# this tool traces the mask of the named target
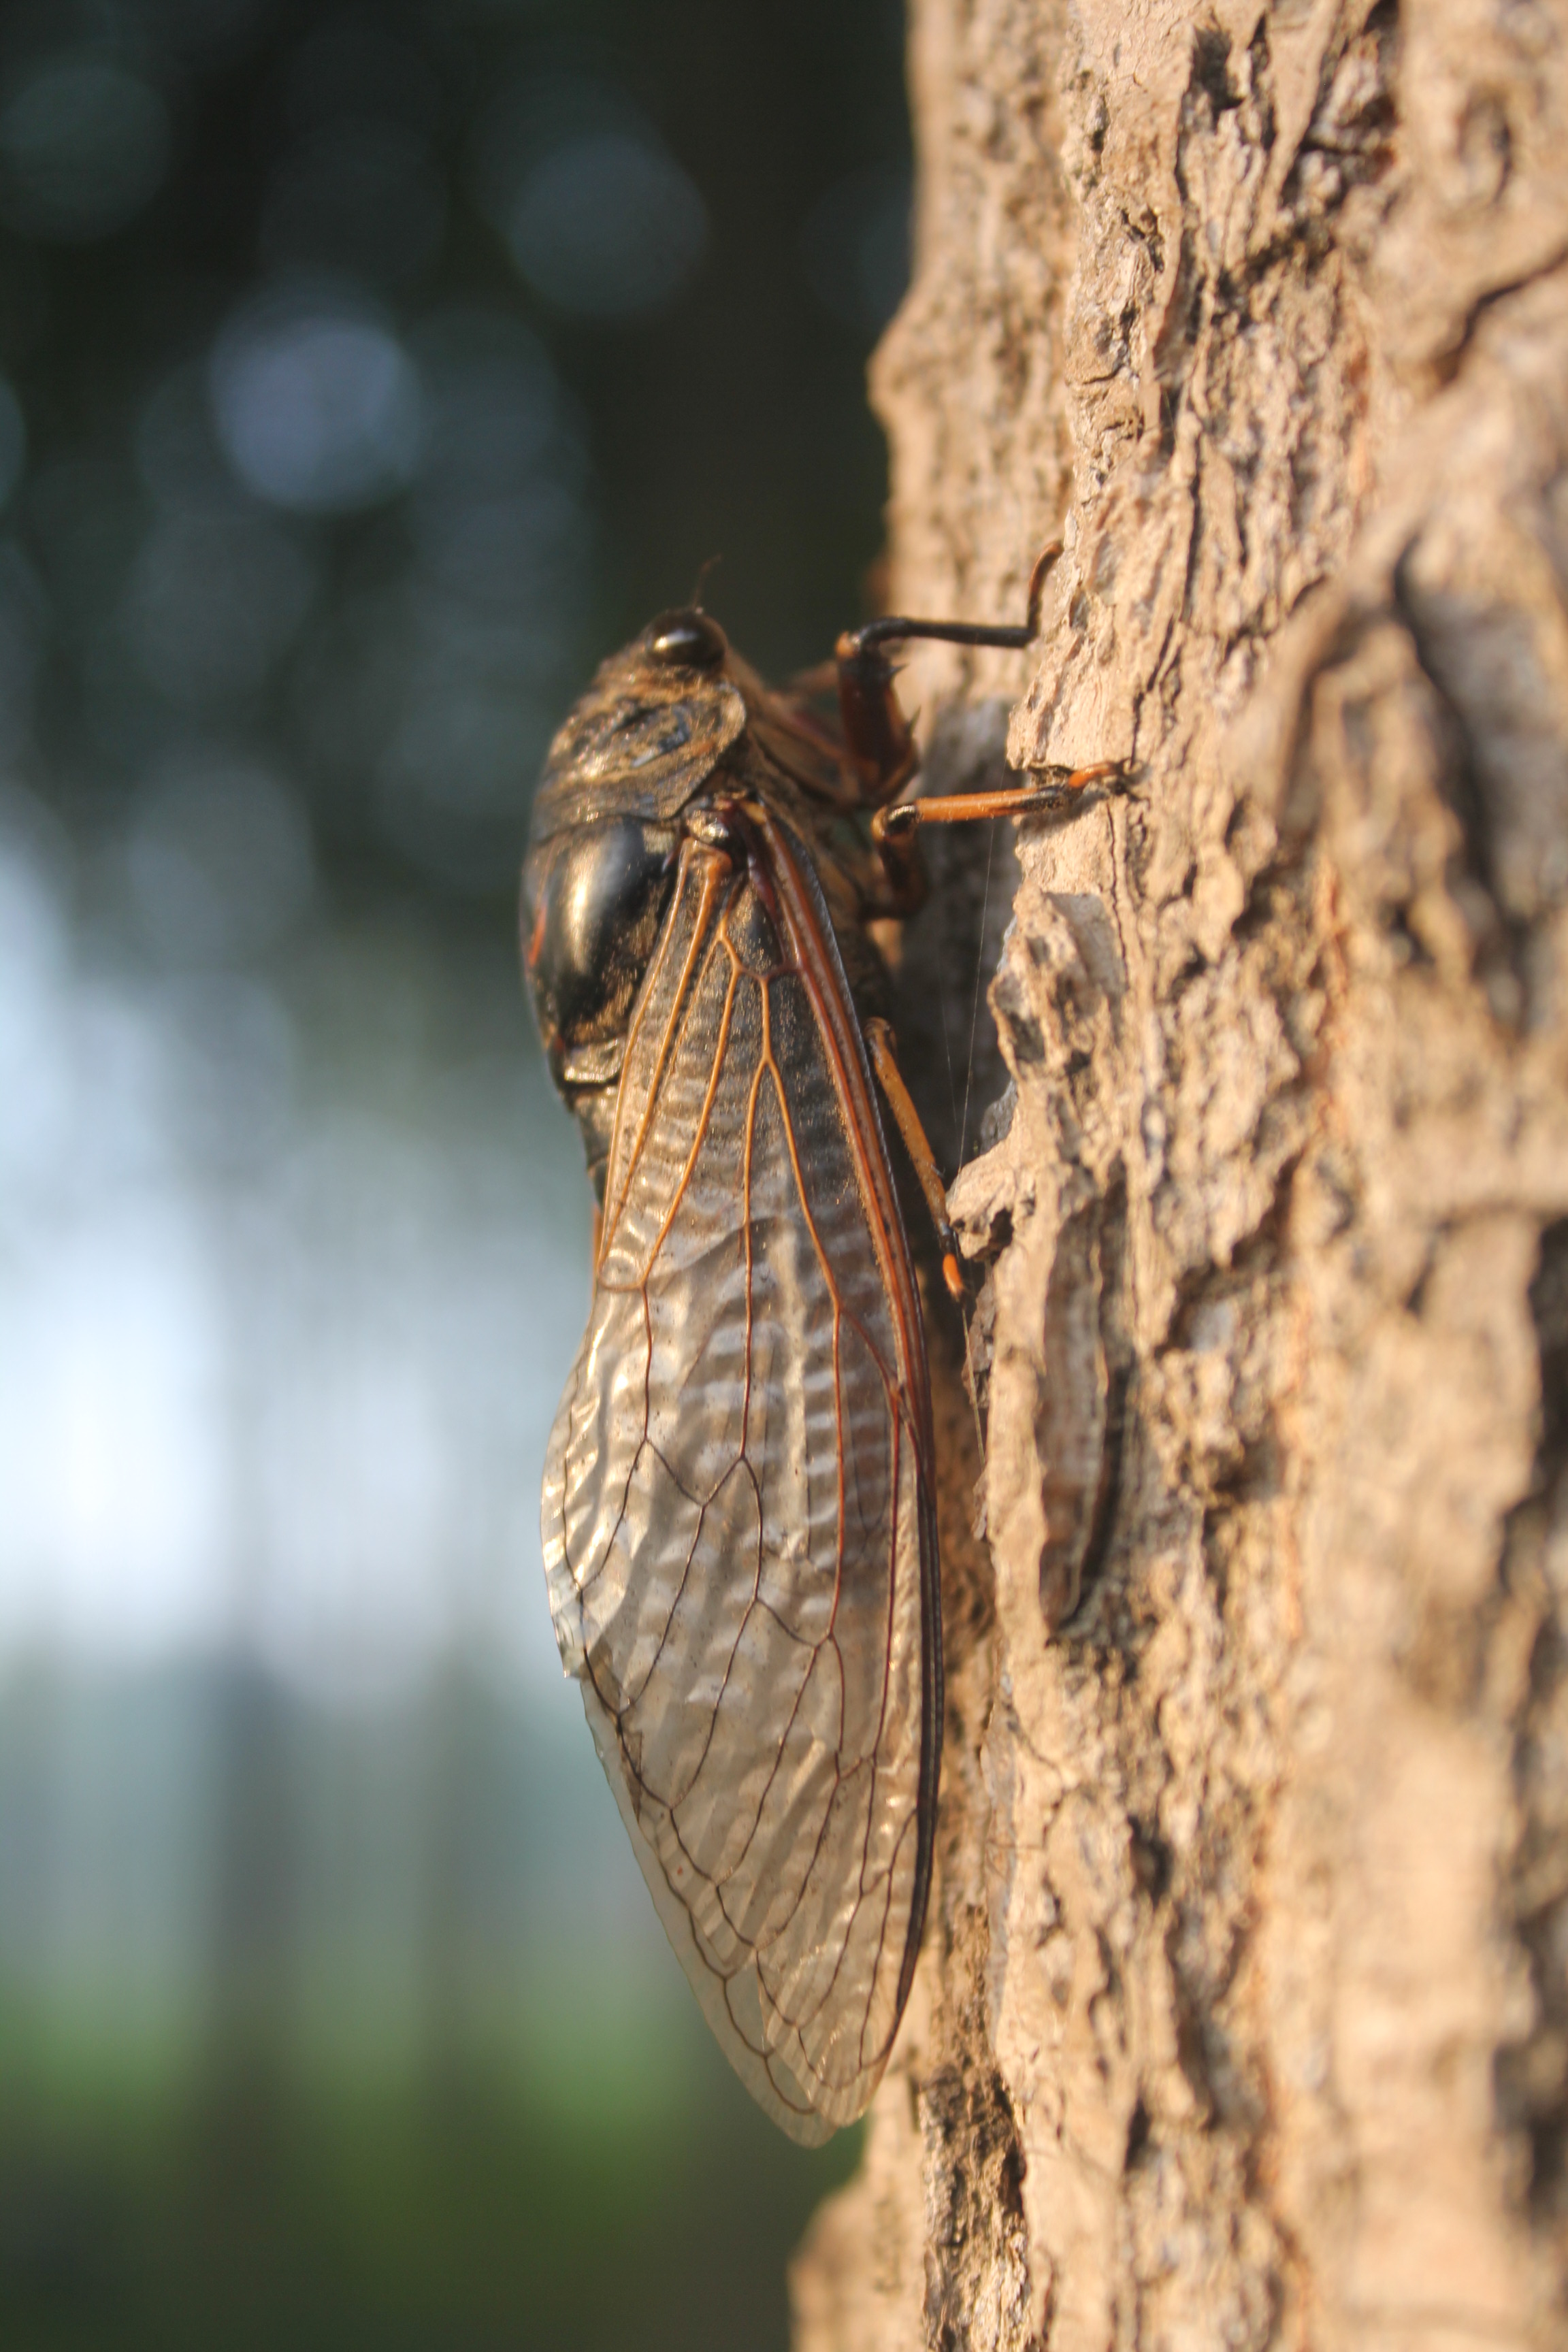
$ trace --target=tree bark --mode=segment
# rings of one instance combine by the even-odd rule
[[[1065,537],[1037,657],[923,653],[906,683],[936,721],[931,766],[946,788],[999,758],[994,697],[1012,698],[1005,753],[1016,769],[1122,759],[1123,784],[1023,834],[1014,918],[991,993],[1012,1118],[955,1183],[953,1219],[984,1276],[966,1347],[986,1444],[982,1475],[965,1404],[949,1411],[943,1611],[951,1673],[937,1885],[919,1979],[857,2180],[820,2214],[793,2273],[799,2347],[1298,2346],[1382,2352],[1563,2341],[1568,2250],[1568,19],[1536,0],[912,0],[911,83],[921,165],[915,283],[873,369],[892,450],[894,608],[1011,618],[1037,546]]]

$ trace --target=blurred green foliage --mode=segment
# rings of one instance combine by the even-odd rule
[[[5,2348],[782,2345],[784,2261],[816,2200],[854,2164],[855,2133],[807,2158],[755,2113],[709,2043],[651,1918],[574,1700],[495,1662],[514,1620],[535,1467],[584,1276],[575,1140],[536,1076],[510,940],[517,866],[543,744],[594,664],[721,556],[706,599],[765,672],[814,662],[864,607],[886,479],[863,367],[904,272],[910,164],[895,0],[7,0],[0,12],[0,982],[15,1013],[0,1125],[0,2342]],[[27,1663],[32,1616],[98,1664]],[[185,1604],[208,1649],[169,1666],[158,1648]],[[61,1491],[56,1442],[97,1470]]]
[[[531,2103],[512,2081],[468,2074],[424,2084],[326,2093],[234,2066],[196,2084],[142,2083],[109,2098],[97,2076],[63,2096],[66,2076],[53,2074],[41,2115],[10,2079],[0,2126],[0,2278],[5,2341],[16,2352],[198,2352],[198,2347],[368,2348],[546,2347],[782,2346],[788,2340],[784,2267],[815,2203],[849,2175],[858,2147],[853,2132],[810,2158],[789,2147],[738,2090],[694,2056],[694,2092],[679,2112],[629,2121],[610,2110]]]

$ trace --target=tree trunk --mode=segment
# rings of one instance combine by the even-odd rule
[[[998,753],[984,697],[1009,696],[1011,764],[1126,761],[1122,785],[1023,832],[1016,902],[991,1000],[1013,1088],[1010,1126],[958,1178],[952,1214],[984,1278],[967,1345],[986,1442],[974,1542],[963,1409],[950,1412],[944,1609],[950,1681],[938,1879],[920,1977],[857,2181],[819,2215],[793,2277],[799,2347],[1305,2346],[1377,2352],[1563,2341],[1568,2258],[1568,21],[1533,0],[912,0],[911,76],[921,169],[915,285],[874,369],[892,448],[895,608],[1013,618],[1037,547],[1065,537],[1037,658],[929,653],[909,670],[944,786]]]

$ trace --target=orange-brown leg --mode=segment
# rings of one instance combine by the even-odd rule
[[[903,855],[904,845],[915,839],[921,826],[937,824],[957,824],[999,818],[1016,818],[1059,808],[1063,796],[1122,775],[1125,763],[1101,761],[1047,782],[1028,782],[998,791],[964,795],[929,797],[879,808],[872,816],[871,836],[885,860]]]
[[[898,802],[895,795],[915,772],[919,752],[894,689],[895,670],[882,648],[890,644],[918,639],[1024,650],[1037,638],[1044,585],[1062,550],[1058,541],[1044,548],[1030,574],[1025,623],[1015,626],[929,621],[889,615],[839,638],[835,651],[844,740],[860,773],[865,803],[874,810],[871,831],[886,887],[866,911],[873,917],[907,915],[918,909],[927,891],[918,835],[922,824],[1021,816],[1059,805],[1061,796],[1121,773],[1119,762],[1098,762],[1048,784],[1032,783],[995,793]],[[864,1025],[873,1067],[903,1139],[938,1233],[944,1281],[955,1299],[963,1296],[956,1243],[945,1213],[945,1195],[929,1143],[897,1066],[891,1030],[875,1018]]]
[[[944,1284],[953,1298],[962,1304],[964,1295],[956,1239],[946,1215],[945,1192],[928,1139],[897,1065],[895,1037],[889,1023],[874,1016],[864,1023],[863,1031],[875,1074],[900,1131],[936,1230]]]
[[[997,792],[918,800],[878,808],[872,817],[871,834],[889,883],[889,904],[874,912],[906,912],[918,905],[924,890],[923,866],[920,857],[919,832],[926,823],[952,824],[1024,815],[1059,806],[1061,796],[1122,774],[1124,763],[1106,761],[1075,771],[1049,783],[1028,783]],[[937,1232],[944,1282],[952,1296],[961,1303],[964,1296],[956,1239],[946,1215],[945,1193],[931,1147],[897,1065],[894,1034],[886,1021],[873,1017],[862,1028],[875,1073],[900,1130]]]

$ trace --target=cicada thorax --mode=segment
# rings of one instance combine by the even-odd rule
[[[793,828],[821,887],[856,1007],[862,1019],[886,1012],[887,973],[864,928],[879,864],[858,815],[858,784],[830,737],[737,660],[710,616],[695,611],[663,614],[635,645],[607,661],[553,741],[536,800],[532,839],[522,878],[523,957],[552,1079],[580,1124],[592,1180],[600,1202],[631,1015],[671,902],[681,841],[694,835],[726,847],[740,892],[750,890],[746,808],[761,804]],[[752,933],[765,940],[770,916],[761,901],[744,918]]]

